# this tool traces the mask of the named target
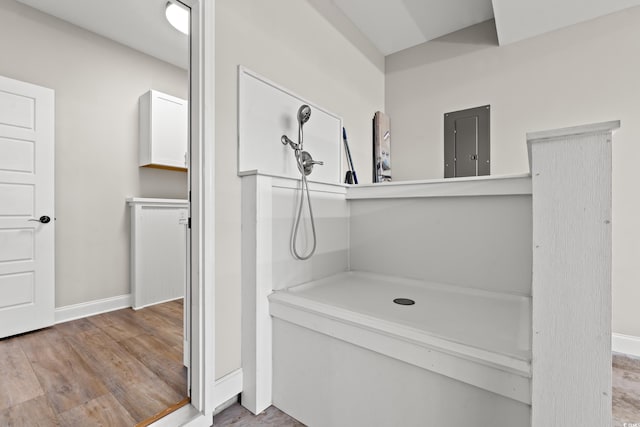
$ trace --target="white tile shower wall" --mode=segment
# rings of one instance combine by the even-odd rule
[[[530,196],[507,196],[426,198],[374,200],[351,200],[350,237],[350,269],[438,282],[497,291],[531,295],[531,253],[532,217]]]
[[[290,244],[297,207],[300,195],[299,183],[290,179],[286,186],[279,186],[275,184],[272,188],[273,226],[272,236],[273,290],[281,289],[325,277],[348,270],[349,222],[349,207],[341,187],[338,194],[320,190],[311,183],[311,201],[313,209],[317,239],[316,253],[308,260],[303,261],[297,260],[293,257]],[[299,254],[307,254],[312,244],[312,234],[305,194],[305,203],[303,207],[303,213],[299,228],[297,245]]]

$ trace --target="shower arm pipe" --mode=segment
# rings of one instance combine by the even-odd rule
[[[282,135],[281,140],[282,144],[285,145],[289,145],[294,151],[298,151],[300,150],[300,146],[285,135]]]

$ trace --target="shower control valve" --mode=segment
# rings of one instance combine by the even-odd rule
[[[300,154],[298,169],[302,172],[307,176],[312,172],[314,165],[323,165],[324,163],[323,161],[319,161],[313,160],[312,156],[306,151],[302,151]]]
[[[303,166],[324,165],[324,162],[322,161],[308,160],[304,162]]]

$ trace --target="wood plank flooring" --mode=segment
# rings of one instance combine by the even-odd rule
[[[175,301],[135,311],[126,309],[61,324],[35,332],[0,340],[0,426],[31,427],[70,426],[132,426],[181,401],[186,395],[186,370],[182,365],[182,301]],[[619,427],[640,422],[640,360],[616,354],[613,358],[613,427]],[[214,426],[254,426],[301,427],[301,423],[272,406],[256,417],[237,403],[214,417]]]
[[[238,427],[304,427],[306,426],[273,406],[271,406],[258,415],[254,415],[239,404],[237,402],[219,414],[214,416],[214,420],[213,427],[225,427],[229,426]]]
[[[182,320],[183,306],[182,299],[138,310],[125,309],[60,324],[41,330],[0,340],[0,426],[30,427],[69,426],[132,426],[149,418],[184,399],[187,389],[186,369],[182,365],[183,325]]]
[[[613,427],[630,427],[634,425],[640,425],[640,359],[629,357],[619,354],[613,354],[613,417]]]

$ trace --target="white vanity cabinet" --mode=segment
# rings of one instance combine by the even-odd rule
[[[150,305],[185,297],[187,269],[187,240],[188,206],[188,200],[136,198],[130,198],[126,200],[131,208],[131,280],[132,308],[139,309]]]
[[[188,101],[155,90],[151,90],[139,97],[139,166],[143,166],[182,171],[186,171],[188,166],[187,160],[188,142]]]

